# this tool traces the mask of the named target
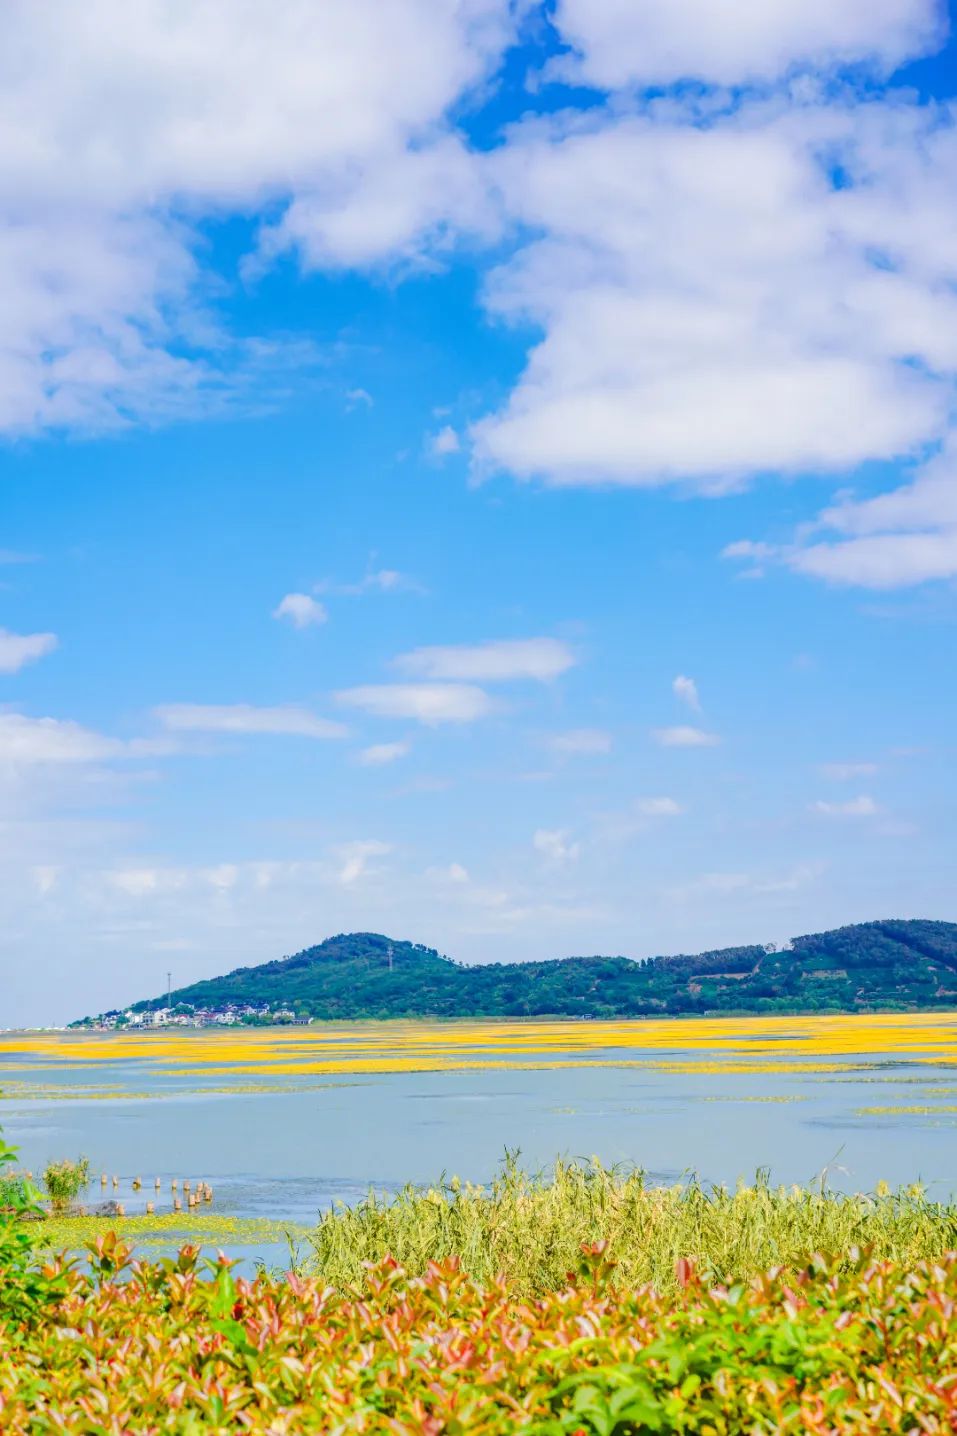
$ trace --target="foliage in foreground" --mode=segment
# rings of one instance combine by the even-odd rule
[[[0,1340],[5,1327],[10,1328],[47,1308],[63,1291],[63,1280],[60,1272],[40,1269],[35,1259],[36,1247],[33,1219],[40,1214],[39,1193],[24,1174],[9,1171],[16,1159],[16,1151],[0,1137]]]
[[[892,1193],[883,1186],[873,1195],[846,1195],[818,1188],[772,1187],[761,1174],[752,1186],[705,1188],[697,1183],[670,1187],[648,1186],[643,1172],[607,1170],[599,1164],[557,1163],[548,1175],[530,1176],[508,1159],[502,1174],[487,1188],[452,1182],[427,1189],[409,1186],[389,1201],[371,1194],[355,1207],[339,1207],[326,1214],[309,1237],[304,1267],[339,1288],[360,1282],[365,1265],[392,1256],[414,1275],[424,1272],[431,1261],[455,1258],[477,1280],[488,1281],[504,1273],[515,1291],[531,1295],[559,1287],[576,1265],[582,1245],[604,1241],[624,1286],[652,1284],[665,1293],[674,1289],[678,1259],[691,1258],[709,1281],[735,1282],[774,1266],[801,1266],[814,1252],[845,1253],[856,1247],[906,1266],[957,1247],[957,1206],[929,1202],[919,1185]]]
[[[391,1262],[366,1273],[361,1289],[347,1293],[299,1276],[235,1281],[224,1263],[208,1281],[189,1247],[176,1260],[124,1268],[129,1252],[110,1237],[101,1239],[91,1274],[58,1268],[66,1289],[54,1308],[0,1338],[0,1428],[9,1433],[200,1432],[390,1432],[397,1436],[497,1436],[520,1430],[547,1436],[632,1436],[649,1432],[710,1433],[953,1432],[957,1427],[957,1256],[911,1269],[863,1260],[841,1273],[820,1259],[793,1276],[773,1273],[735,1287],[706,1288],[684,1262],[676,1296],[621,1287],[599,1248],[585,1254],[578,1279],[539,1299],[525,1299],[503,1281],[477,1285],[453,1262],[435,1264],[416,1279]]]

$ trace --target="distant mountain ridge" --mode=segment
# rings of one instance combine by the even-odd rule
[[[167,1008],[241,1012],[244,1021],[265,1021],[281,1010],[298,1018],[481,1017],[569,1016],[628,1017],[714,1013],[957,1009],[957,923],[893,919],[864,923],[795,938],[786,949],[752,945],[696,954],[634,960],[624,957],[591,956],[521,963],[461,965],[422,945],[370,933],[340,934],[294,955],[179,988],[170,995],[135,1003],[130,1011],[140,1015]]]

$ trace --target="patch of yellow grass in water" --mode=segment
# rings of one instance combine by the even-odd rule
[[[912,1105],[886,1105],[866,1106],[857,1109],[856,1114],[860,1116],[871,1115],[902,1115],[906,1114],[931,1115],[957,1113],[957,1105],[951,1104],[914,1104]]]
[[[277,1242],[303,1235],[308,1229],[294,1222],[279,1222],[266,1218],[243,1218],[204,1214],[167,1213],[152,1216],[136,1215],[123,1218],[112,1216],[107,1218],[90,1216],[49,1218],[35,1225],[42,1245],[45,1249],[79,1248],[109,1231],[139,1246],[176,1247],[186,1242],[214,1247],[232,1247]]]
[[[957,1013],[745,1017],[739,1018],[657,1019],[623,1021],[435,1021],[329,1024],[294,1029],[190,1030],[113,1034],[8,1034],[0,1038],[0,1055],[21,1055],[31,1063],[62,1064],[68,1072],[86,1064],[133,1061],[186,1078],[347,1076],[464,1070],[528,1070],[606,1066],[684,1074],[769,1074],[815,1076],[860,1073],[897,1059],[938,1066],[957,1065]]]

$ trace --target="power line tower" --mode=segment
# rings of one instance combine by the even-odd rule
[[[393,971],[393,946],[390,942],[387,947],[387,951],[388,969],[390,973]]]
[[[171,1002],[171,972],[167,972],[167,1006],[170,1006]]]

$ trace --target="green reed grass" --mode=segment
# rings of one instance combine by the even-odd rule
[[[600,1163],[557,1162],[548,1173],[528,1175],[509,1157],[500,1176],[486,1188],[452,1180],[430,1188],[407,1186],[390,1200],[371,1193],[355,1207],[337,1206],[308,1236],[300,1259],[302,1267],[341,1288],[361,1281],[364,1264],[392,1256],[411,1273],[422,1273],[430,1260],[456,1256],[471,1276],[485,1282],[502,1273],[525,1295],[557,1289],[580,1264],[583,1244],[608,1242],[608,1257],[617,1264],[616,1281],[630,1287],[650,1283],[663,1292],[674,1288],[677,1259],[690,1257],[709,1280],[725,1282],[746,1278],[773,1266],[799,1266],[815,1253],[852,1262],[860,1249],[907,1264],[957,1248],[957,1206],[930,1202],[919,1184],[892,1193],[883,1183],[874,1194],[844,1195],[822,1187],[772,1187],[763,1172],[749,1186],[707,1188],[695,1180],[671,1187],[651,1186],[642,1171],[604,1168]]]

